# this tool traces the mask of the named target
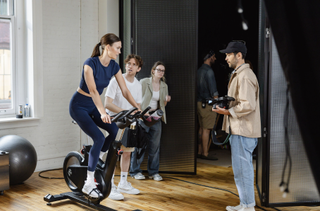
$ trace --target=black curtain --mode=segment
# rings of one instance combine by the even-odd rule
[[[318,122],[320,117],[320,110],[317,106],[318,98],[320,95],[320,72],[319,68],[320,54],[320,15],[319,11],[320,5],[320,1],[308,0],[293,0],[289,1],[283,0],[265,0],[264,2],[279,55],[288,85],[290,86],[290,90],[293,106],[295,110],[303,141],[317,187],[320,193],[320,169],[317,164],[320,160],[320,147]]]
[[[164,62],[166,68],[165,77],[172,100],[167,104],[166,108],[167,124],[162,124],[162,128],[160,154],[160,173],[175,173],[196,174],[196,146],[197,142],[196,129],[196,97],[195,78],[197,67],[198,9],[198,0],[135,0],[133,4],[134,21],[133,47],[135,53],[141,56],[144,62],[142,69],[137,76],[139,80],[143,78],[151,76],[151,68],[156,61],[160,61]],[[141,167],[142,171],[147,169],[147,153]]]

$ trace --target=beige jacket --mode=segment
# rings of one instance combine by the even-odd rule
[[[153,92],[152,81],[152,77],[148,78],[145,78],[140,80],[140,82],[142,86],[142,97],[141,110],[143,110],[148,107],[152,98]],[[166,83],[162,81],[160,83],[159,102],[159,107],[163,112],[162,121],[167,124],[166,119],[165,105],[164,103],[168,94],[168,87]]]
[[[229,133],[229,121],[230,119],[231,131],[231,135],[240,135],[246,137],[253,138],[257,138],[261,137],[260,105],[259,104],[259,85],[256,76],[252,70],[250,69],[249,64],[243,64],[237,71],[233,73],[229,82],[228,87],[228,96],[234,97],[236,101],[231,101],[229,111],[231,116],[224,115],[224,119],[222,129],[228,133]]]

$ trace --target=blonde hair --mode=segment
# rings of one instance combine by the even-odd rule
[[[151,70],[151,75],[153,79],[154,75],[154,72],[152,71],[155,71],[156,67],[160,65],[164,66],[165,67],[164,63],[160,61],[156,61],[158,62],[155,62]],[[166,74],[164,74],[162,78],[159,80],[163,80],[161,81],[166,82],[166,80],[164,76]]]

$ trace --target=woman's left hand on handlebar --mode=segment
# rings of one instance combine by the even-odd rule
[[[132,112],[131,115],[133,115],[140,111],[141,114],[141,111],[138,107],[138,109]]]
[[[107,114],[103,114],[102,113],[101,118],[104,123],[106,123],[110,124],[111,123],[111,119],[109,115]]]

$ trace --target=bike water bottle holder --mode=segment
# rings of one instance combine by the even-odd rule
[[[152,115],[148,116],[145,116],[145,114],[142,118],[145,125],[149,127],[153,126],[156,122],[161,121],[161,119],[163,115],[163,111],[161,109],[157,109],[159,110],[156,110],[148,113]],[[158,116],[157,118],[153,117],[152,114],[154,113],[157,112]]]

